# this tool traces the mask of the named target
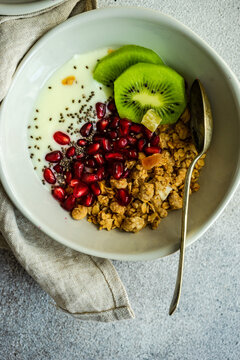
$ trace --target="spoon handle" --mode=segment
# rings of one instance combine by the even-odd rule
[[[189,193],[192,173],[195,166],[197,162],[202,155],[202,152],[193,160],[188,169],[185,180],[183,200],[182,216],[181,229],[181,234],[180,251],[178,269],[177,277],[173,296],[169,310],[169,315],[172,315],[176,309],[178,305],[181,293],[182,282],[184,262],[185,249],[186,243],[187,225],[188,213],[189,197]]]

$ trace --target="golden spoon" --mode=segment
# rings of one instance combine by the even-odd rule
[[[193,160],[188,169],[185,180],[183,200],[182,217],[181,233],[180,252],[178,270],[174,293],[169,310],[169,315],[173,314],[177,307],[179,302],[181,292],[183,272],[185,248],[186,244],[187,225],[189,198],[189,194],[192,172],[197,162],[204,153],[208,150],[212,136],[213,125],[211,107],[207,95],[203,86],[197,78],[193,83],[190,92],[190,96],[191,128],[192,134],[198,154]]]

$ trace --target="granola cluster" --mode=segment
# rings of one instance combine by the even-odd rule
[[[183,190],[186,173],[189,166],[197,154],[197,152],[191,136],[189,124],[190,116],[189,111],[187,108],[184,113],[178,121],[172,125],[163,125],[159,127],[160,146],[162,150],[161,156],[158,165],[149,170],[145,169],[142,164],[142,159],[146,156],[140,152],[138,161],[132,160],[127,162],[127,166],[131,171],[130,176],[126,179],[115,180],[112,177],[109,182],[103,181],[100,184],[102,193],[92,207],[86,208],[79,204],[72,212],[72,217],[78,221],[87,215],[88,221],[99,226],[99,230],[104,229],[110,230],[118,228],[128,232],[137,232],[149,225],[152,229],[156,229],[163,218],[165,218],[170,210],[179,209],[182,207]],[[200,174],[200,170],[204,165],[205,154],[198,161],[192,175],[190,193],[198,191],[200,187],[198,180]],[[133,199],[128,206],[123,206],[119,205],[115,198],[116,190],[127,188]]]

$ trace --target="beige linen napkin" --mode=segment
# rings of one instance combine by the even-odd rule
[[[134,314],[129,303],[125,289],[114,267],[110,261],[76,252],[59,244],[44,234],[18,212],[12,204],[0,184],[0,230],[2,234],[0,238],[0,247],[10,248],[19,262],[26,270],[55,301],[58,308],[80,319],[102,321],[106,322],[133,318]],[[96,7],[96,0],[66,0],[59,5],[37,13],[20,16],[0,16],[0,102],[6,94],[19,61],[34,43],[39,38],[47,31],[71,16]]]

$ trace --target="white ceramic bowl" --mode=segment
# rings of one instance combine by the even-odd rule
[[[51,31],[32,48],[19,67],[7,96],[1,108],[0,119],[0,149],[1,179],[6,190],[12,200],[22,213],[54,239],[65,245],[82,252],[103,257],[125,260],[139,260],[152,259],[170,254],[178,248],[180,231],[180,211],[171,212],[161,223],[158,230],[145,229],[137,234],[133,234],[116,231],[98,231],[96,227],[84,220],[79,222],[73,221],[50,195],[34,172],[28,155],[26,129],[27,123],[40,89],[51,74],[76,53],[83,53],[101,47],[126,44],[137,44],[148,47],[159,53],[166,63],[181,73],[190,84],[196,77],[200,78],[208,92],[212,107],[214,119],[214,131],[212,144],[207,157],[206,165],[202,172],[200,179],[201,188],[199,192],[191,196],[190,203],[188,234],[188,245],[200,237],[214,221],[226,205],[237,186],[239,179],[240,146],[239,85],[233,73],[218,55],[196,35],[179,22],[163,14],[144,9],[126,8],[117,8],[93,11],[73,18]]]

